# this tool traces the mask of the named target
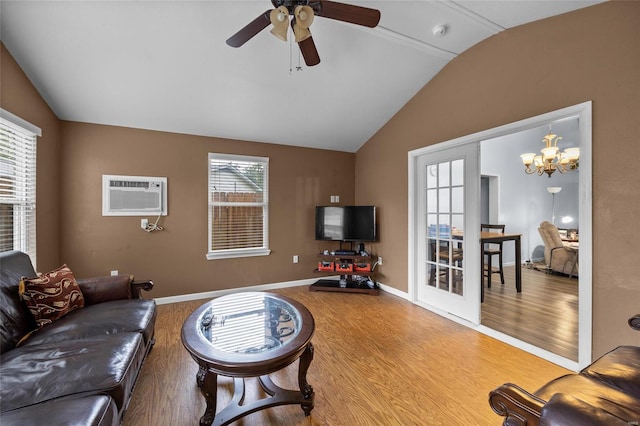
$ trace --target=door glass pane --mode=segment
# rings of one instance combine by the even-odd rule
[[[439,180],[438,185],[440,187],[448,187],[450,184],[449,173],[450,167],[450,163],[448,162],[443,162],[438,165],[438,169],[439,171],[438,176]]]
[[[427,191],[427,212],[429,213],[438,211],[437,210],[437,194],[438,190],[436,189],[430,189],[428,190]]]
[[[463,158],[458,160],[451,161],[452,175],[452,179],[451,186],[462,186],[464,181],[464,162]]]
[[[437,169],[438,171],[437,165],[428,165],[427,168],[427,174],[426,172],[427,180],[427,188],[436,188],[437,186]]]
[[[438,226],[439,233],[438,233],[441,239],[448,238],[449,238],[450,232],[450,221],[451,215],[447,213],[448,214],[439,214],[438,216],[438,220],[439,228]]]
[[[464,206],[464,191],[462,187],[455,187],[451,189],[451,213],[462,213]]]
[[[462,273],[464,260],[461,235],[452,232],[453,229],[462,230],[464,221],[464,201],[463,172],[464,160],[456,160],[427,165],[426,173],[427,177],[426,200],[426,218],[427,237],[425,241],[426,246],[426,282],[428,286],[456,295],[463,295]]]
[[[438,211],[442,213],[449,213],[450,211],[450,199],[449,197],[450,193],[450,189],[448,188],[443,188],[439,189],[439,206]]]
[[[452,217],[452,223],[451,223],[453,232],[454,231],[463,231],[464,221],[464,216],[461,214],[453,214]],[[454,237],[455,239],[455,234]]]

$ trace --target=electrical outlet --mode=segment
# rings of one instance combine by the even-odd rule
[[[118,270],[113,270],[110,272],[111,276],[117,276],[118,274]]]
[[[141,228],[145,230],[147,229],[148,225],[148,219],[144,218],[146,219],[141,219]]]
[[[378,258],[378,264],[381,265],[383,264],[383,259],[380,255]]]
[[[295,264],[299,262],[299,259],[298,255],[294,255],[293,258],[293,263]]]

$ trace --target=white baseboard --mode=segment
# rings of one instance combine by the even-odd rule
[[[276,283],[259,285],[232,289],[217,290],[206,292],[188,294],[158,298],[154,299],[157,305],[204,299],[210,299],[236,292],[261,291],[266,291],[281,288],[300,286],[312,284],[318,280],[314,278],[315,279],[309,279]]]
[[[378,286],[379,285],[381,290],[388,293],[406,300],[410,300],[408,292],[404,292],[397,289],[393,287],[378,282]]]
[[[282,288],[310,285],[316,282],[318,278],[300,280],[259,285],[232,289],[227,289],[173,296],[157,298],[154,299],[158,305],[204,299],[211,299],[235,292],[266,291]],[[404,299],[409,300],[408,294],[385,284],[378,283],[381,290]],[[333,277],[328,276],[323,279],[339,279],[339,276]]]

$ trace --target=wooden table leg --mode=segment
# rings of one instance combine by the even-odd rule
[[[212,424],[215,417],[217,405],[217,374],[210,371],[206,365],[199,365],[199,369],[196,378],[197,384],[206,402],[206,411],[200,419],[200,426],[208,426]]]
[[[521,274],[522,276],[521,265],[521,240],[519,236],[515,240],[515,264],[516,272],[515,270],[516,278],[516,289],[519,294],[522,290],[522,279]]]
[[[298,379],[300,390],[305,400],[309,400],[309,404],[301,404],[301,405],[306,417],[310,415],[311,411],[314,407],[314,393],[313,388],[307,381],[307,372],[313,358],[314,349],[313,345],[310,341],[299,360],[299,366]]]
[[[480,284],[481,290],[481,303],[485,302],[484,301],[484,293],[485,295],[484,286],[484,256],[482,248],[483,246],[481,243],[481,251],[480,249],[481,260],[480,264],[481,272],[480,276],[481,276]]]

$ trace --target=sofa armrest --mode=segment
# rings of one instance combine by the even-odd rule
[[[601,426],[627,426],[631,424],[598,407],[596,407],[572,396],[558,393],[552,396],[542,409],[540,420],[540,426],[559,426],[578,425]]]
[[[635,314],[637,315],[632,316],[628,321],[630,327],[638,331],[640,331],[640,314]]]
[[[82,291],[86,306],[104,302],[116,300],[137,298],[142,299],[141,290],[150,291],[154,285],[152,281],[134,281],[132,275],[122,275],[98,277],[81,279],[76,279]]]
[[[146,280],[148,281],[134,281],[131,283],[132,293],[132,297],[134,298],[141,299],[143,298],[141,292],[142,291],[150,291],[153,289],[154,283],[150,280]]]
[[[78,279],[77,280],[83,294],[86,305],[93,305],[99,303],[116,300],[127,299],[132,299],[132,291],[131,284],[133,281],[133,276],[129,275],[118,275],[114,276],[108,276]]]
[[[494,412],[504,417],[503,425],[516,426],[530,426],[539,424],[540,414],[545,401],[528,392],[514,384],[507,383],[490,392],[489,397],[489,402]]]

